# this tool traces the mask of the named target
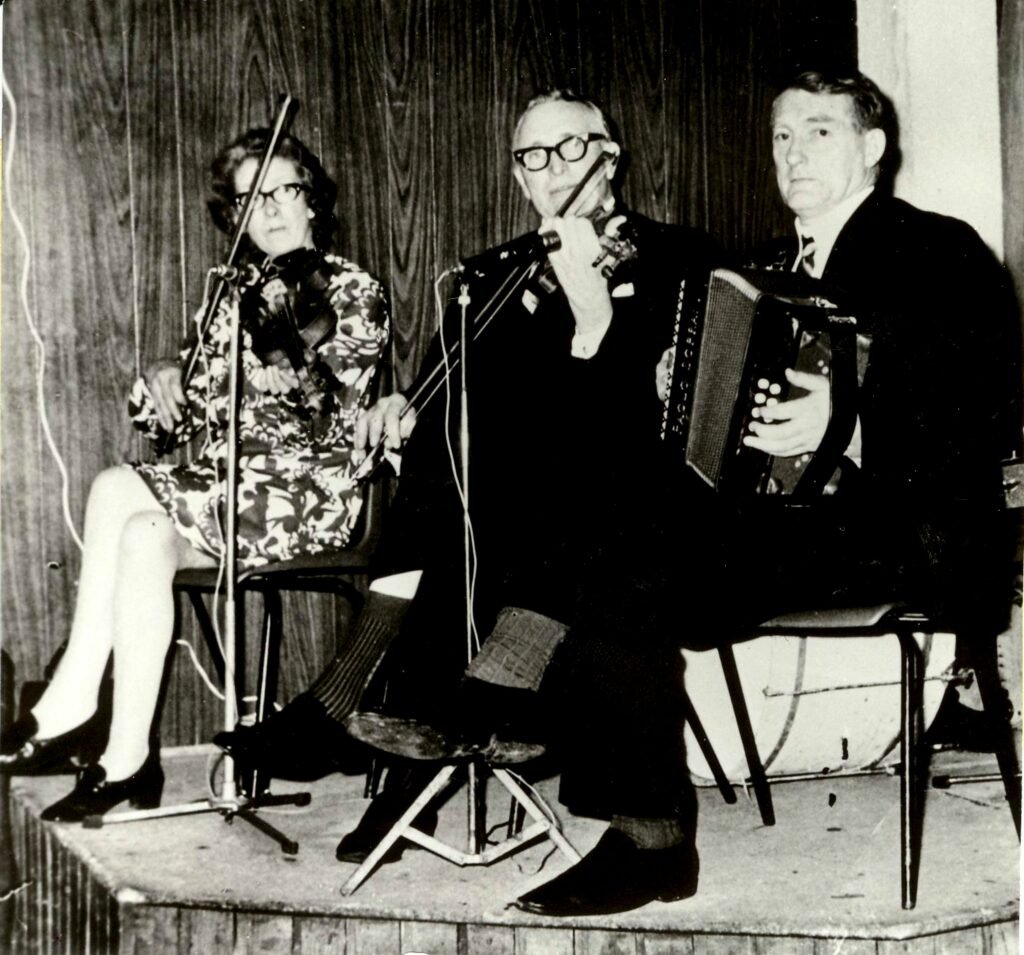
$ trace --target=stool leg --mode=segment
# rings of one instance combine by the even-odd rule
[[[731,645],[725,644],[718,648],[719,655],[745,755],[749,774],[763,823],[767,826],[775,825],[775,816],[770,789],[762,762],[757,750],[749,715],[741,685],[734,655]]]

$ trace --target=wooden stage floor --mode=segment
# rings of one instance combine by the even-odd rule
[[[699,844],[702,860],[700,891],[692,900],[653,904],[625,915],[569,921],[533,917],[505,908],[519,893],[550,878],[567,864],[550,843],[538,843],[488,867],[459,867],[422,850],[407,851],[400,863],[383,866],[349,898],[339,890],[354,867],[334,861],[334,845],[363,812],[362,779],[334,775],[309,785],[275,783],[275,791],[306,789],[314,795],[307,809],[264,810],[264,817],[301,843],[298,855],[289,858],[268,838],[239,819],[229,825],[215,813],[92,828],[39,823],[38,811],[68,790],[69,777],[17,778],[11,784],[12,846],[19,867],[18,886],[4,904],[15,907],[10,951],[17,953],[291,953],[474,955],[716,953],[887,955],[914,953],[1014,953],[1018,951],[1019,847],[998,783],[928,792],[917,909],[906,913],[900,909],[898,871],[898,784],[894,778],[876,776],[789,783],[774,786],[778,820],[774,828],[762,827],[755,807],[741,791],[738,805],[725,805],[715,790],[702,791]],[[166,804],[204,797],[208,750],[165,750]],[[590,849],[603,824],[560,814],[568,837],[580,852]],[[442,811],[439,834],[457,842],[465,827],[465,798],[458,793]],[[987,758],[940,753],[932,769],[951,759],[990,766]],[[491,798],[495,823],[505,816],[508,803],[501,789]],[[558,812],[554,779],[538,786]]]

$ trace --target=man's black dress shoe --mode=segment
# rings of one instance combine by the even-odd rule
[[[562,917],[610,914],[632,910],[655,900],[666,902],[688,898],[696,893],[699,870],[699,857],[692,839],[666,849],[641,849],[625,833],[609,828],[592,851],[578,863],[550,881],[518,898],[513,905],[523,911],[533,914]]]
[[[95,729],[92,718],[65,733],[51,738],[39,740],[36,736],[39,724],[31,713],[5,729],[0,737],[0,773],[11,775],[36,775],[59,769],[66,771],[75,768],[71,762],[89,740]]]
[[[281,710],[252,726],[239,725],[235,730],[218,732],[213,738],[214,743],[228,754],[244,769],[260,769],[275,778],[307,781],[317,779],[336,771],[358,772],[362,767],[353,764],[363,758],[340,723],[328,715],[322,703],[308,694],[300,694]]]
[[[343,836],[336,849],[336,859],[341,862],[362,863],[385,837],[398,820],[412,804],[431,780],[434,772],[408,771],[392,768],[389,772],[385,787],[371,802],[355,829]],[[426,807],[414,820],[417,829],[432,836],[437,826],[437,811]],[[416,844],[400,839],[389,848],[381,860],[382,864],[398,861],[406,847],[419,848]]]
[[[101,816],[119,803],[126,801],[134,809],[151,809],[159,806],[164,783],[164,775],[157,755],[151,755],[137,772],[122,780],[107,782],[105,769],[98,765],[90,765],[81,771],[72,792],[43,810],[39,817],[45,821],[68,822],[80,822],[92,816]]]

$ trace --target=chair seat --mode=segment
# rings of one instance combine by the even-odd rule
[[[350,551],[330,551],[324,553],[271,563],[252,568],[240,569],[237,580],[241,590],[260,590],[272,586],[284,589],[302,589],[302,583],[327,583],[336,579],[341,583],[342,575],[357,575],[368,573],[367,563],[361,559],[354,560]],[[223,575],[217,567],[181,569],[177,572],[173,582],[176,589],[195,589],[208,592],[218,589],[218,580],[222,591],[226,585]]]
[[[895,602],[887,602],[876,604],[812,609],[782,614],[765,621],[758,626],[757,630],[784,632],[788,630],[813,631],[843,631],[875,629],[894,616],[902,620],[907,620],[908,605]],[[914,614],[924,621],[925,615]]]

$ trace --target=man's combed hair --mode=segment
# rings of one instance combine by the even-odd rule
[[[786,89],[801,89],[808,92],[850,96],[853,102],[854,118],[858,131],[863,132],[877,128],[887,132],[894,118],[894,112],[891,102],[872,80],[859,72],[847,76],[817,71],[803,72],[787,85]]]
[[[293,162],[299,181],[308,187],[307,204],[314,213],[312,227],[314,244],[318,249],[326,250],[331,247],[337,223],[333,210],[337,195],[337,186],[324,169],[318,158],[295,136],[285,135],[278,141],[274,157]],[[270,140],[271,130],[266,128],[254,128],[244,133],[217,155],[211,165],[211,186],[213,195],[207,203],[215,223],[223,231],[230,232],[234,226],[233,202],[235,195],[234,176],[240,165],[249,158],[260,160]]]
[[[512,140],[515,141],[527,112],[536,107],[551,102],[558,102],[579,103],[592,111],[598,119],[603,133],[611,139],[614,138],[611,129],[611,124],[604,112],[596,103],[568,88],[556,88],[544,92],[535,96],[529,101],[517,120]]]

